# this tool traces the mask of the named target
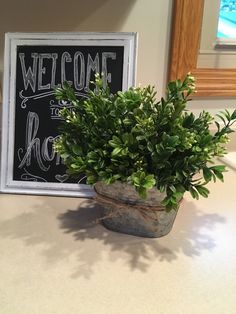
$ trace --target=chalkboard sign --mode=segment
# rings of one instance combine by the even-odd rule
[[[58,134],[58,128],[60,121],[59,110],[65,106],[70,107],[70,103],[55,100],[54,89],[65,81],[69,82],[75,90],[78,97],[86,97],[88,90],[92,88],[91,82],[96,72],[103,73],[103,83],[108,86],[112,92],[126,89],[134,85],[137,37],[136,33],[98,33],[34,34],[10,33],[6,35],[5,50],[4,79],[3,108],[2,151],[1,170],[1,191],[11,193],[22,193],[73,196],[89,196],[93,194],[91,187],[85,184],[86,178],[82,176],[76,180],[71,179],[66,172],[66,168],[59,155],[54,152],[53,143]]]

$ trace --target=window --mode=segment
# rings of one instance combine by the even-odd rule
[[[226,0],[221,0],[220,2],[219,15],[218,21],[217,36],[217,44],[224,44],[224,45],[228,44],[228,45],[232,44],[236,45],[236,1]]]

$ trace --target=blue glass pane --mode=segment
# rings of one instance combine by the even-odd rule
[[[225,0],[221,0],[220,7],[219,19],[218,24],[217,38],[227,38],[236,39],[236,1]]]

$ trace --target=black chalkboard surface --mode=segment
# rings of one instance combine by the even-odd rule
[[[85,184],[86,178],[82,176],[76,180],[69,177],[60,156],[53,151],[53,143],[59,132],[58,127],[60,123],[59,110],[65,106],[71,106],[67,103],[55,100],[54,93],[54,88],[61,85],[65,81],[69,82],[76,91],[77,97],[86,97],[88,90],[92,88],[90,81],[94,79],[95,72],[104,73],[104,85],[108,85],[112,92],[125,89],[134,84],[136,41],[136,34],[130,33],[113,33],[41,34],[6,34],[4,81],[6,85],[4,89],[3,114],[2,158],[1,169],[1,191],[6,192],[77,196],[89,196],[93,194],[91,188]]]

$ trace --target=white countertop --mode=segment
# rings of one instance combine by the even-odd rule
[[[0,314],[131,314],[188,314],[230,314],[236,313],[236,171],[230,170],[225,176],[225,183],[210,184],[211,193],[208,199],[193,200],[187,194],[178,215],[170,235],[157,239],[146,239],[107,231],[103,226],[91,223],[98,215],[98,211],[92,201],[82,199],[35,196],[0,195]]]

